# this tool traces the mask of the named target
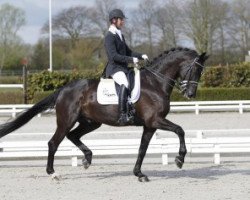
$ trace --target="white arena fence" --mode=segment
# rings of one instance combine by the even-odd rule
[[[179,102],[173,102],[169,103],[171,104],[170,112],[195,112],[195,114],[199,114],[201,112],[222,112],[231,111],[238,112],[243,115],[243,112],[249,112],[250,110],[250,100],[242,100],[240,101],[201,101]],[[3,115],[11,115],[12,117],[16,117],[17,113],[21,112],[33,106],[32,104],[7,104],[5,105],[0,105],[0,116]],[[45,112],[46,113],[50,113],[54,111],[53,109]],[[37,115],[40,117],[41,115],[42,114]]]
[[[188,154],[191,156],[200,155],[213,156],[214,164],[221,164],[221,155],[228,154],[231,156],[234,154],[245,153],[250,153],[250,137],[204,137],[203,135],[207,132],[212,131],[218,133],[226,130],[209,130],[205,131],[199,130],[195,130],[196,134],[196,137],[190,137],[186,138],[186,143]],[[0,161],[6,159],[19,160],[20,158],[25,159],[25,158],[34,159],[47,157],[48,153],[48,141],[2,141],[0,144]],[[95,140],[84,140],[84,142],[93,152],[93,156],[103,156],[132,155],[138,154],[138,151],[140,143],[140,139],[97,139]],[[174,154],[178,154],[179,148],[179,138],[161,138],[157,136],[159,133],[163,133],[163,131],[157,131],[157,134],[152,139],[148,149],[147,154],[156,154],[161,155],[163,165],[167,165],[169,162],[169,155]],[[72,166],[77,166],[77,161],[79,157],[83,157],[83,153],[68,140],[64,140],[60,145],[56,154],[56,157],[70,157]],[[250,129],[238,129],[233,130],[227,130],[229,132],[245,132],[250,133]],[[40,133],[19,133],[19,135],[36,135]]]
[[[0,84],[0,88],[22,88],[23,89],[24,88],[23,84]]]
[[[180,102],[171,102],[170,104],[171,106],[170,111],[175,112],[195,112],[195,114],[198,114],[203,111],[203,112],[208,111],[212,112],[221,111],[236,111],[240,113],[241,114],[243,114],[244,111],[250,111],[250,101],[248,100],[241,100],[237,101],[200,101]]]
[[[2,104],[4,105],[0,105],[0,116],[9,116],[11,115],[14,119],[17,115],[17,114],[22,112],[26,110],[27,109],[31,108],[34,105],[32,104]],[[54,113],[54,109],[50,109],[44,112],[43,113],[43,114],[48,113]],[[41,113],[36,116],[41,117],[42,113]]]

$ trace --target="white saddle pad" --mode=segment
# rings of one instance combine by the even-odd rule
[[[101,79],[97,89],[97,100],[99,104],[105,105],[114,104],[118,104],[118,97],[116,93],[115,84],[114,80],[112,79]],[[140,71],[135,68],[135,82],[134,87],[131,93],[131,98],[128,98],[128,101],[132,103],[134,103],[139,99],[140,95]]]

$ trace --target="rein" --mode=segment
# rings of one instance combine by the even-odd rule
[[[145,69],[150,72],[157,77],[164,81],[166,81],[166,79],[168,79],[167,81],[170,81],[174,83],[172,85],[171,83],[167,82],[168,85],[173,88],[174,87],[176,87],[180,92],[181,90],[181,88],[176,85],[177,81],[162,74],[149,68],[150,67],[143,67],[143,69]]]
[[[184,80],[180,82],[180,86],[176,85],[177,81],[171,78],[156,71],[151,69],[148,67],[142,67],[145,69],[150,72],[157,77],[164,81],[166,81],[167,78],[168,80],[167,84],[171,87],[173,88],[175,87],[181,92],[185,91],[188,84],[194,84],[198,85],[198,82],[194,81],[190,81],[190,75],[188,79],[189,80],[185,80],[186,77],[189,71],[192,71],[194,64],[196,64],[203,69],[205,68],[204,66],[197,62],[198,58],[197,56],[192,63],[186,66],[186,67],[190,67],[189,68],[186,73],[185,76]],[[169,81],[173,82],[173,84],[169,83]],[[190,72],[189,74],[191,75]],[[148,60],[147,62],[149,62]]]

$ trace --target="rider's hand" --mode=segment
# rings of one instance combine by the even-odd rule
[[[138,69],[140,69],[140,66],[138,65],[139,61],[139,59],[135,57],[133,57],[134,67]]]
[[[138,58],[134,57],[133,58],[133,62],[135,65],[138,64],[139,60]]]
[[[148,56],[145,54],[143,54],[142,57],[144,60],[149,60]]]

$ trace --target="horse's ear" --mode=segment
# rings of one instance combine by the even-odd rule
[[[206,52],[202,53],[200,56],[199,54],[199,59],[203,61],[206,61],[209,57],[210,56],[205,54],[207,53]]]

